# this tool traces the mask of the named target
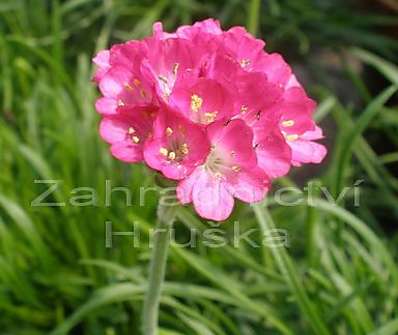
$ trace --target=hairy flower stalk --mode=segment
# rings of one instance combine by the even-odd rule
[[[154,233],[154,242],[149,269],[149,278],[144,303],[142,321],[142,331],[144,335],[157,335],[159,306],[161,296],[162,284],[164,280],[166,268],[168,249],[170,238],[170,230],[174,221],[175,217],[176,206],[171,206],[163,205],[160,200],[158,208],[158,219],[156,229]]]

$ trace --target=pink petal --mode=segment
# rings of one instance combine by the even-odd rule
[[[226,124],[222,121],[216,122],[208,126],[208,136],[212,145],[223,152],[227,161],[229,156],[232,163],[243,167],[253,167],[256,163],[256,158],[253,146],[253,134],[251,128],[247,126],[245,122],[236,118]]]
[[[201,172],[201,168],[196,168],[191,174],[184,179],[180,181],[177,187],[176,191],[177,197],[182,204],[187,204],[191,202],[192,202],[192,194],[193,188]]]
[[[315,126],[312,118],[312,114],[316,106],[315,102],[307,96],[304,90],[299,87],[293,87],[284,92],[283,100],[278,108],[282,111],[280,126],[281,130],[288,134],[294,134],[299,135],[309,130],[313,130]]]
[[[208,173],[203,168],[199,168],[201,170],[193,187],[192,196],[195,209],[199,215],[206,219],[218,221],[226,220],[230,215],[234,205],[234,201],[232,196],[227,190],[223,181]]]
[[[315,125],[315,129],[311,131],[307,131],[299,137],[301,138],[299,139],[306,140],[316,140],[324,138],[322,129],[320,127],[316,126]]]
[[[245,70],[252,70],[260,54],[261,54],[265,44],[264,41],[255,38],[250,34],[242,27],[233,27],[226,32],[223,36],[223,45],[230,56]]]
[[[177,37],[177,34],[173,33],[171,34],[163,31],[163,24],[160,22],[155,22],[153,25],[153,36],[158,39],[162,39],[175,38]]]
[[[233,196],[245,202],[252,203],[257,202],[263,200],[270,186],[270,182],[268,177],[260,168],[255,168],[247,171],[242,171],[238,173],[234,181],[228,180],[228,188]]]
[[[256,113],[261,109],[265,109],[269,108],[278,101],[279,101],[282,96],[282,89],[269,81],[264,73],[258,72],[248,72],[239,76],[238,81],[238,85],[239,95],[235,97],[235,100],[238,104],[239,111],[242,106],[245,106],[249,111],[253,111]]]
[[[210,19],[212,18],[197,22],[192,26],[198,28],[203,32],[209,33],[217,35],[222,33],[221,26],[220,28],[220,23],[218,20],[212,19]]]
[[[109,65],[109,60],[110,54],[109,50],[101,50],[103,51],[99,51],[95,57],[94,56],[93,61],[97,66],[102,67],[108,67]]]
[[[286,90],[292,87],[302,87],[300,83],[298,81],[295,75],[293,74],[292,73],[287,83],[286,84],[285,88]]]
[[[143,157],[142,156],[142,150],[140,146],[135,145],[131,144],[127,144],[124,142],[120,142],[112,145],[110,150],[111,150],[112,155],[116,158],[122,161],[129,163],[136,163],[142,161]]]
[[[107,73],[101,80],[99,84],[99,89],[100,87],[101,92],[105,97],[116,98],[122,93],[125,88],[125,85],[128,84],[131,79],[131,74],[123,68],[119,67],[115,67],[110,70]]]
[[[302,165],[299,163],[320,163],[325,157],[327,152],[326,148],[322,145],[315,142],[304,140],[298,139],[295,141],[288,142],[288,143],[292,150],[292,163],[297,166]]]
[[[276,53],[270,54],[263,53],[259,58],[258,62],[256,62],[255,67],[255,71],[261,71],[266,74],[269,81],[281,87],[285,87],[291,76],[291,69],[289,65],[285,61],[281,55]]]
[[[117,114],[117,111],[118,105],[116,100],[112,98],[105,98],[103,97],[96,100],[95,107],[97,111],[97,112],[103,115],[113,115]]]
[[[110,118],[104,117],[100,124],[100,129],[99,129],[101,137],[107,142],[111,144],[123,141],[125,141],[127,132],[130,125],[126,119],[116,118]]]
[[[97,82],[99,82],[110,68],[109,57],[110,59],[110,54],[109,50],[103,50],[99,52],[98,52],[96,56],[93,58],[93,62],[97,65],[97,68],[93,79]]]
[[[290,169],[291,153],[290,147],[286,143],[282,135],[277,131],[272,131],[266,136],[258,142],[256,149],[257,156],[258,162],[258,166],[265,171],[266,174],[271,178],[275,178],[283,176],[288,173]]]

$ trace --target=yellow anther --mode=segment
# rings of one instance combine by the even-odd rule
[[[170,151],[168,154],[168,158],[171,160],[175,160],[176,156],[176,153],[174,151]]]
[[[252,62],[248,59],[241,59],[239,62],[242,68],[244,68]]]
[[[195,94],[194,93],[191,97],[191,108],[193,112],[198,112],[200,109],[202,105],[203,101],[203,99],[199,96]]]
[[[287,141],[293,141],[297,140],[299,136],[296,134],[289,134],[285,136]]]
[[[235,172],[239,172],[241,170],[240,166],[236,165],[234,166],[232,166],[232,170]]]
[[[132,91],[134,90],[134,87],[133,87],[128,83],[127,82],[124,86],[127,90]]]
[[[294,125],[295,124],[294,120],[284,120],[286,121],[282,121],[282,126],[285,127],[290,127]]]
[[[137,136],[132,136],[132,141],[136,144],[138,144],[140,142],[140,138]]]
[[[122,100],[118,100],[118,106],[121,107],[125,106],[125,104]]]
[[[131,135],[135,133],[135,129],[133,127],[129,127],[128,130],[128,134]]]
[[[180,146],[179,151],[184,155],[185,155],[189,153],[188,145],[185,143],[184,143]]]
[[[167,136],[171,136],[173,133],[173,132],[172,128],[168,127],[166,128],[166,132],[165,130]]]
[[[217,116],[217,112],[215,111],[213,112],[208,112],[204,113],[205,121],[204,119],[205,123],[209,123],[213,122],[216,118]]]
[[[160,154],[166,157],[168,156],[168,150],[166,148],[162,147],[161,147],[159,151]]]
[[[141,85],[141,81],[138,79],[134,79],[133,81],[134,85],[138,87],[139,86]]]
[[[244,114],[248,111],[248,107],[244,105],[242,106],[241,107],[240,111],[243,115]]]

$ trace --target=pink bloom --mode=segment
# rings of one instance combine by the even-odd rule
[[[163,173],[167,178],[179,180],[187,177],[193,171],[195,167],[204,162],[210,148],[208,140],[206,138],[204,129],[165,107],[162,108],[153,126],[153,134],[146,144],[144,153],[145,161],[150,167]]]
[[[234,203],[233,196],[248,203],[259,201],[264,197],[269,187],[269,177],[257,165],[256,155],[252,145],[253,135],[250,128],[241,120],[232,120],[226,125],[222,122],[215,122],[207,128],[207,135],[211,143],[211,149],[204,163],[196,168],[190,176],[179,183],[177,190],[177,196],[182,203],[188,203],[193,201],[195,209],[204,218],[215,220],[225,220],[231,213]]]
[[[102,95],[96,102],[96,108],[102,118],[100,129],[101,137],[109,144],[112,155],[118,159],[128,163],[144,162],[167,178],[178,181],[177,196],[182,204],[193,203],[195,210],[204,218],[215,220],[225,220],[232,212],[235,198],[248,203],[260,201],[264,198],[273,179],[287,174],[291,167],[309,163],[320,163],[326,154],[326,148],[315,141],[323,138],[322,131],[313,121],[314,101],[309,98],[289,66],[279,54],[270,54],[264,51],[265,42],[250,35],[243,27],[234,27],[226,31],[222,30],[218,21],[210,19],[188,26],[182,26],[172,33],[164,32],[161,22],[153,25],[153,35],[141,41],[132,41],[115,45],[109,50],[100,51],[93,60],[97,68],[93,78],[97,84]]]
[[[291,162],[293,166],[301,166],[301,163],[320,163],[326,155],[326,147],[313,141],[323,138],[322,131],[315,123],[312,118],[312,114],[316,106],[315,102],[306,96],[304,90],[299,86],[289,88],[284,92],[282,100],[278,107],[281,111],[281,118],[279,123],[279,127],[284,137],[292,152],[292,158]]]
[[[188,119],[195,123],[207,125],[217,120],[231,117],[233,110],[232,98],[227,90],[219,83],[215,80],[201,77],[193,80],[192,76],[187,76],[177,82],[177,84],[170,97],[170,103]]]
[[[146,41],[148,50],[145,58],[142,64],[144,73],[148,81],[153,83],[159,96],[165,100],[167,100],[173,90],[176,80],[188,70],[194,71],[197,59],[197,52],[195,55],[193,46],[190,41],[183,39],[168,39],[164,40],[150,39]]]
[[[111,145],[111,152],[113,156],[120,160],[130,163],[135,163],[143,160],[143,146],[149,135],[152,130],[154,118],[158,110],[142,107],[137,107],[132,109],[128,108],[121,109],[119,114],[104,117],[101,122],[100,127],[100,134],[103,139]]]
[[[297,139],[289,142],[288,143],[292,150],[292,164],[295,166],[300,166],[304,163],[319,163],[323,160],[326,155],[327,151],[323,145],[314,142],[314,140],[322,139],[323,137],[322,131],[318,126],[313,130],[304,132],[303,134],[299,135]]]

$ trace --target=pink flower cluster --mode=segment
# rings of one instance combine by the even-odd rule
[[[269,54],[263,50],[265,43],[251,35],[242,27],[234,27],[226,31],[221,30],[219,22],[209,19],[190,26],[182,26],[174,33],[164,33],[161,23],[155,23],[153,35],[143,40],[135,40],[115,45],[109,50],[100,51],[93,60],[98,67],[94,77],[102,94],[96,103],[96,109],[102,116],[100,131],[102,138],[109,143],[112,155],[118,159],[129,163],[144,162],[151,168],[161,172],[166,177],[178,181],[177,195],[181,203],[186,204],[192,201],[197,212],[204,218],[215,220],[224,220],[231,214],[234,204],[234,197],[250,203],[262,200],[269,189],[271,180],[286,174],[292,166],[299,166],[304,163],[320,163],[326,154],[325,147],[313,141],[323,137],[321,129],[315,125],[312,116],[315,106],[295,77],[289,66],[279,54]]]

